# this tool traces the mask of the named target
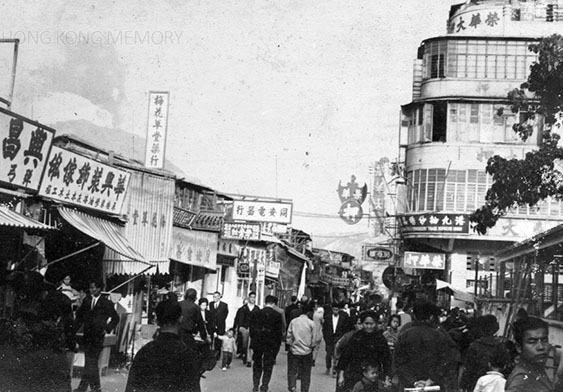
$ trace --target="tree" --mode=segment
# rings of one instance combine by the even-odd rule
[[[529,46],[529,50],[539,55],[538,59],[531,67],[527,82],[508,94],[511,110],[516,113],[523,109],[528,111],[528,116],[520,123],[514,125],[514,130],[524,141],[533,134],[533,123],[543,123],[542,139],[539,149],[527,153],[524,159],[508,159],[495,155],[487,161],[486,172],[492,176],[493,184],[487,192],[484,205],[477,210],[470,216],[470,220],[475,224],[474,228],[478,233],[483,234],[511,209],[517,206],[534,206],[539,202],[549,197],[559,200],[563,199],[563,149],[558,144],[560,136],[557,132],[562,129],[563,121],[563,36],[553,35]]]

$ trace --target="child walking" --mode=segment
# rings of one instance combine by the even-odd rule
[[[234,354],[237,350],[236,345],[236,341],[234,337],[234,332],[232,328],[227,331],[226,335],[221,336],[217,337],[222,340],[222,353],[223,357],[222,362],[222,371],[226,371],[230,366]]]

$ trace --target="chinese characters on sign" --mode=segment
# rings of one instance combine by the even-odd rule
[[[145,166],[149,168],[155,168],[162,169],[164,166],[167,131],[168,112],[169,102],[169,92],[149,92],[149,107],[146,144]]]
[[[260,240],[260,224],[256,223],[252,224],[246,223],[224,222],[221,237],[227,239],[254,240]]]
[[[337,191],[341,204],[339,211],[340,216],[347,224],[352,225],[358,223],[361,219],[363,215],[363,211],[361,204],[365,201],[367,194],[367,185],[365,184],[361,187],[356,182],[356,177],[352,174],[350,182],[348,182],[346,186],[342,186],[340,180]]]
[[[407,268],[428,269],[438,269],[442,270],[445,269],[445,265],[446,255],[439,253],[432,253],[410,252],[406,251],[404,254],[404,262],[403,267]]]
[[[239,220],[261,222],[267,222],[287,224],[291,223],[292,217],[292,203],[275,202],[253,201],[248,201],[242,200],[233,202],[233,220]]]
[[[8,111],[0,109],[0,136],[2,140],[2,154],[0,158],[0,181],[8,184],[33,190],[38,190],[42,173],[43,173],[51,144],[55,131],[32,121],[17,117]]]
[[[389,260],[393,258],[394,254],[390,249],[381,247],[374,245],[363,245],[363,260],[370,261],[378,261]]]
[[[399,217],[400,230],[404,233],[433,232],[463,233],[465,234],[469,233],[469,215],[461,214],[437,213],[424,213],[426,214],[406,215]]]
[[[471,14],[463,14],[450,20],[448,27],[448,34],[466,34],[474,31],[487,29],[488,33],[497,30],[500,32],[503,26],[503,12],[502,8],[496,8],[483,11],[472,12]]]
[[[119,169],[93,160],[53,145],[39,191],[40,195],[66,203],[116,214],[120,214],[131,174]]]
[[[217,247],[218,235],[215,233],[211,233],[200,231],[194,231],[173,227],[170,255],[171,258],[180,262],[196,266],[203,267],[214,270],[217,262]]]

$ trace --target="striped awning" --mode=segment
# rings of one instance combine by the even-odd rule
[[[67,222],[83,233],[103,243],[114,251],[127,258],[151,265],[137,250],[133,248],[129,242],[119,231],[119,226],[109,221],[99,218],[74,210],[63,207],[59,207],[59,213]]]
[[[23,228],[34,229],[44,229],[46,230],[55,229],[52,227],[44,224],[40,222],[13,211],[6,208],[0,208],[0,226],[7,226]]]

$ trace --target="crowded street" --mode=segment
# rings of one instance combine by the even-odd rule
[[[0,392],[563,392],[563,0],[331,0],[109,1],[72,2],[0,2],[0,158]]]

